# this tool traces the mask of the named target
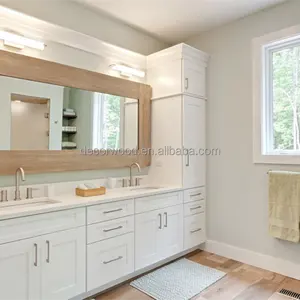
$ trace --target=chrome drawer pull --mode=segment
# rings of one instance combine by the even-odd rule
[[[203,194],[201,192],[196,194],[190,195],[192,197],[201,196]]]
[[[119,226],[114,228],[108,229],[104,229],[103,232],[108,232],[120,229],[124,228],[122,227],[124,226]]]
[[[198,228],[200,229],[196,229],[189,232],[191,233],[195,233],[203,230],[201,229],[203,228]]]
[[[189,153],[187,153],[186,156],[186,166],[189,167],[190,165],[190,160]]]
[[[123,257],[124,256],[120,256],[115,259],[113,259],[109,261],[104,261],[103,264],[108,264],[122,259]]]
[[[189,209],[191,210],[201,209],[203,207],[201,206],[196,206],[198,207],[193,207]]]
[[[168,216],[166,212],[164,213],[165,217],[165,223],[164,227],[168,227]]]
[[[160,222],[159,229],[162,229],[162,215],[161,214],[157,215],[159,216]]]
[[[120,208],[118,209],[117,209],[109,211],[105,211],[102,213],[107,214],[121,211],[124,209]]]
[[[187,90],[189,87],[189,79],[187,78],[185,78],[185,89]]]
[[[35,251],[34,266],[37,267],[38,265],[38,246],[35,242],[34,247]]]
[[[47,240],[46,242],[47,248],[47,257],[46,262],[49,263],[50,263],[50,241]]]

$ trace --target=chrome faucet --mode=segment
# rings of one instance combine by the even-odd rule
[[[132,163],[129,168],[130,168],[130,186],[134,186],[132,173],[132,169],[135,165],[138,169],[138,172],[141,172],[141,169],[139,164],[137,163]]]
[[[21,200],[20,191],[20,181],[19,174],[21,174],[21,177],[22,181],[25,181],[25,174],[24,169],[20,167],[20,168],[17,169],[15,175],[15,199],[13,200]]]

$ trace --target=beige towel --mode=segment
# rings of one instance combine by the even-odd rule
[[[279,171],[270,171],[269,174],[269,231],[272,236],[276,238],[298,243],[300,242],[300,174],[291,172]]]

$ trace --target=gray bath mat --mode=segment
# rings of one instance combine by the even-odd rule
[[[227,274],[215,269],[204,266],[186,259],[182,259],[171,264],[154,271],[132,282],[131,285],[146,294],[157,300],[188,300],[201,292],[219,280]]]

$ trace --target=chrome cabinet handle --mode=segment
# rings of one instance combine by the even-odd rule
[[[50,263],[50,241],[47,240],[46,242],[47,248],[47,255],[46,262],[49,263]]]
[[[108,232],[120,229],[124,228],[122,227],[124,226],[119,226],[114,228],[108,229],[104,229],[103,232]]]
[[[34,247],[35,251],[34,266],[37,267],[38,265],[38,246],[35,242]]]
[[[165,217],[165,223],[164,227],[168,227],[168,216],[166,212],[164,213]]]
[[[201,209],[202,207],[203,206],[198,206],[196,207],[191,207],[190,210],[192,210]]]
[[[124,209],[120,208],[118,209],[117,209],[109,211],[105,211],[102,213],[107,214],[121,211]]]
[[[185,78],[185,89],[187,90],[189,87],[189,79],[187,78]]]
[[[201,196],[203,194],[201,192],[196,194],[190,195],[190,197],[194,197]]]
[[[190,164],[190,160],[188,152],[186,155],[186,166],[188,167]]]
[[[121,260],[123,257],[124,256],[120,256],[115,259],[113,259],[108,261],[104,261],[103,264],[107,264],[111,263],[115,261]]]
[[[157,215],[159,216],[160,222],[159,229],[162,229],[162,215],[161,214]]]
[[[203,230],[201,229],[203,228],[198,228],[200,229],[191,230],[190,233],[195,233]]]

